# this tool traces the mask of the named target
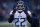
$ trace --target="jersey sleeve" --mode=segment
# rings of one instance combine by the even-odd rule
[[[10,16],[12,14],[13,10],[11,10],[10,12]]]
[[[10,12],[10,16],[8,20],[9,24],[10,22],[11,24],[14,19],[14,15],[16,11],[15,9]]]
[[[32,17],[32,14],[30,10],[27,10],[27,14],[31,17]]]

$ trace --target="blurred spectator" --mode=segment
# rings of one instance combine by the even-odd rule
[[[8,7],[7,3],[5,2],[3,3],[2,4],[4,9],[6,10]]]
[[[32,19],[31,27],[39,27],[39,19],[35,11],[32,11],[34,17]],[[34,13],[35,13],[35,14],[34,15]]]
[[[39,19],[36,17],[32,18],[32,20],[31,27],[39,27]]]
[[[0,9],[0,21],[3,21],[3,18],[2,9]]]

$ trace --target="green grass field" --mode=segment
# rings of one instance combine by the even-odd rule
[[[0,22],[0,27],[14,27],[14,24],[13,23],[3,22],[1,24]],[[30,27],[30,24],[28,23],[27,27]]]

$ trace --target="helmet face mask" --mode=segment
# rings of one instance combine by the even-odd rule
[[[17,12],[22,12],[24,9],[24,2],[22,1],[18,1],[17,4],[16,9],[19,11]]]
[[[23,5],[19,5],[17,6],[18,10],[23,10],[24,6]]]

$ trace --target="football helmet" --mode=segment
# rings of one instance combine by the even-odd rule
[[[16,10],[17,8],[18,12],[21,12],[26,9],[24,7],[24,2],[22,1],[18,1],[17,3]]]

